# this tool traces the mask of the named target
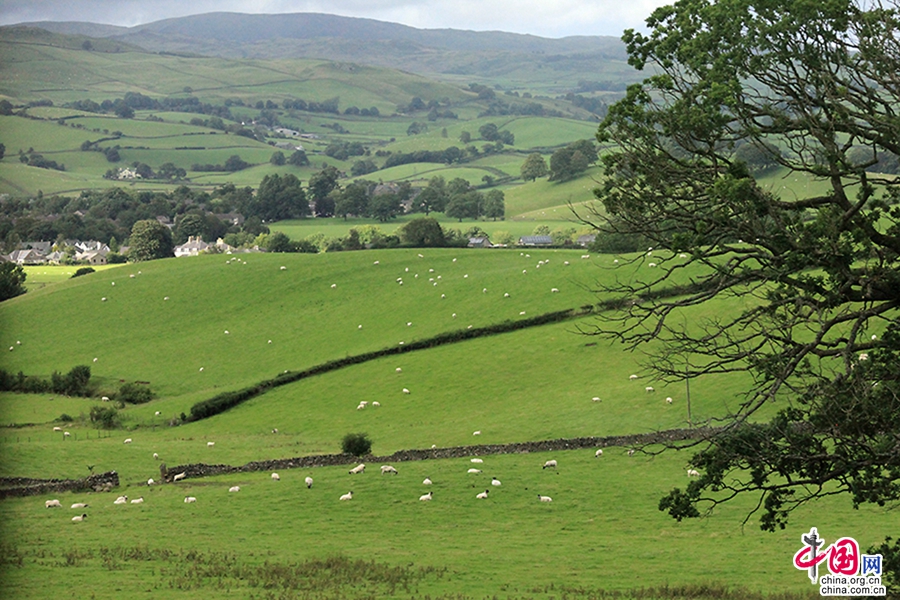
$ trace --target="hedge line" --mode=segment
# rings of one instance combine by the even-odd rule
[[[536,326],[559,322],[584,316],[593,312],[593,306],[585,306],[579,309],[571,309],[549,313],[515,321],[509,321],[484,327],[446,332],[433,337],[398,346],[333,360],[302,371],[282,373],[273,378],[242,389],[221,393],[207,400],[202,401],[192,406],[186,421],[198,421],[221,413],[274,388],[314,376],[384,357],[456,343],[472,339],[505,333]]]

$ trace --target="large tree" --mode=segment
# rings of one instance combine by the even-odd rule
[[[171,231],[155,219],[139,220],[133,225],[129,242],[129,258],[136,262],[170,257],[174,255],[174,246]]]
[[[255,200],[252,213],[265,221],[273,221],[304,217],[309,214],[309,207],[304,190],[299,179],[292,174],[279,175],[271,174],[264,177],[260,184]]]
[[[597,138],[610,149],[603,155],[604,181],[596,193],[605,208],[589,217],[602,231],[642,237],[653,248],[632,261],[640,276],[606,290],[627,299],[614,322],[599,322],[597,331],[617,337],[633,348],[653,348],[650,374],[668,381],[717,373],[750,372],[754,383],[719,431],[696,443],[692,464],[701,474],[684,489],[674,489],[659,505],[677,519],[694,516],[738,495],[755,495],[763,529],[783,528],[791,509],[816,496],[846,493],[854,504],[900,501],[900,355],[900,231],[899,180],[866,171],[885,153],[900,154],[900,91],[895,80],[900,67],[900,16],[896,7],[862,0],[682,0],[652,13],[646,34],[628,30],[624,36],[631,64],[640,69],[651,64],[655,74],[629,88],[625,98],[611,107]],[[782,169],[776,185],[759,180],[735,150],[750,143]],[[793,179],[812,182],[784,188]],[[716,310],[698,308],[716,299]]]
[[[27,291],[24,284],[27,276],[22,266],[11,262],[0,263],[0,301],[6,300],[13,297],[23,294]]]

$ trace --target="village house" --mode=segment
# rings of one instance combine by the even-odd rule
[[[201,237],[190,236],[187,243],[174,247],[174,253],[176,257],[191,256],[196,256],[208,249],[210,245],[202,241]]]
[[[518,245],[523,246],[548,246],[552,245],[552,238],[548,235],[534,235],[532,236],[522,236],[519,238]]]

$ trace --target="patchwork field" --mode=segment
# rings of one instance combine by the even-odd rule
[[[597,338],[580,335],[597,317],[587,317],[383,358],[280,387],[210,419],[171,427],[197,401],[292,370],[437,335],[597,303],[596,282],[649,276],[653,270],[599,255],[583,260],[581,251],[424,249],[297,255],[208,256],[125,265],[51,284],[0,305],[0,343],[15,348],[3,354],[2,369],[44,376],[87,363],[101,390],[115,390],[120,381],[149,381],[156,399],[120,410],[121,429],[98,430],[85,417],[97,400],[21,394],[0,394],[2,476],[75,478],[116,469],[122,485],[111,493],[47,495],[1,501],[4,597],[43,598],[61,578],[88,597],[117,598],[123,592],[147,598],[291,597],[460,598],[595,598],[607,589],[646,598],[676,597],[690,586],[713,585],[695,597],[751,597],[734,586],[765,593],[809,594],[808,579],[790,564],[801,535],[815,525],[824,536],[852,535],[866,548],[900,525],[895,512],[870,506],[854,512],[845,498],[833,498],[805,506],[777,535],[758,531],[749,497],[725,506],[704,520],[676,523],[655,507],[670,488],[686,484],[689,452],[628,456],[624,447],[607,447],[600,458],[593,449],[483,456],[480,465],[461,458],[394,463],[400,474],[382,476],[373,462],[362,475],[348,475],[344,466],[281,470],[278,482],[265,470],[148,486],[147,478],[159,478],[159,464],[231,464],[338,452],[344,433],[366,431],[378,456],[399,450],[641,433],[689,425],[685,388],[652,381],[641,367],[641,357]],[[749,382],[737,376],[691,381],[691,415],[695,423],[733,409]],[[730,309],[723,302],[686,315],[692,323]],[[50,498],[58,498],[64,509],[43,508]],[[557,470],[540,468],[551,457],[559,462]],[[130,498],[124,507],[112,504],[119,493]],[[83,511],[67,508],[76,501],[90,504]],[[72,515],[87,513],[84,523],[71,523]],[[489,488],[486,501],[474,496]],[[431,502],[417,499],[431,490]],[[352,490],[352,501],[337,499]]]

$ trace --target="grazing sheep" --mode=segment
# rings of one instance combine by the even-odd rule
[[[595,457],[599,457],[603,455],[603,450],[601,449],[597,449],[595,453]]]
[[[332,284],[331,287],[333,289],[334,289],[338,286],[336,284]]]
[[[173,481],[176,482],[185,478],[186,476],[186,472],[182,472],[178,474],[177,474],[173,477]]]
[[[498,487],[502,485],[502,483],[496,477],[492,477],[491,485],[496,486]]]
[[[110,399],[108,396],[102,396],[101,399],[101,401],[107,402],[111,400]]]
[[[380,402],[377,401],[373,401],[372,406],[375,407],[380,407]]]
[[[489,491],[487,488],[485,491],[478,494],[476,496],[477,499],[484,499],[488,498]]]
[[[644,388],[647,393],[651,393],[655,391],[655,389],[651,386],[648,386]]]
[[[62,506],[59,500],[57,499],[52,499],[54,500],[49,500],[45,502],[45,507],[47,508],[51,508],[55,507],[62,508]]]
[[[419,498],[420,501],[428,501],[432,500],[433,496],[433,491],[432,493],[431,491],[426,494],[421,495]]]
[[[194,503],[197,501],[196,497],[188,496],[184,498],[184,503]]]
[[[141,504],[145,501],[144,500],[142,496],[140,498],[134,499],[129,502],[132,504]]]
[[[687,254],[683,253],[681,253],[680,255],[679,253],[679,258],[687,258]]]
[[[153,458],[154,460],[158,460],[159,458],[159,454],[154,452],[153,454]]]
[[[634,374],[633,374],[629,376],[629,379],[633,381],[638,379],[638,375]]]
[[[479,430],[473,432],[473,436],[476,436],[481,435],[481,431]]]
[[[126,438],[123,443],[126,444],[128,444],[132,443],[132,438]]]
[[[119,505],[126,504],[128,501],[128,497],[123,495],[124,496],[119,496],[114,502],[115,505]]]
[[[225,329],[224,334],[228,335],[230,333],[227,329],[226,331]]]
[[[405,394],[410,394],[410,390],[406,388],[403,388],[402,391]]]
[[[483,459],[477,458],[473,458],[469,460],[471,461],[469,462],[476,463],[483,463]]]
[[[509,293],[505,293],[504,296],[505,298],[509,298],[509,296],[510,298]]]
[[[305,483],[308,489],[312,489],[311,488],[313,484],[313,478],[309,476],[308,475],[305,479]]]
[[[55,432],[61,432],[64,430],[60,427],[57,426],[53,428],[54,433]]]
[[[70,508],[75,509],[76,509],[86,508],[90,506],[86,503],[73,503]]]
[[[385,465],[381,466],[381,474],[383,475],[388,473],[397,474],[398,474],[398,472],[393,466],[389,465]]]
[[[357,406],[357,410],[361,410],[366,408],[366,404],[362,403],[361,403]]]
[[[199,370],[199,372],[203,372],[204,371],[204,367],[200,367]]]
[[[557,460],[553,459],[554,460],[550,460],[546,461],[542,467],[542,469],[551,468],[557,468],[558,464],[557,465]]]
[[[427,477],[423,480],[423,485],[432,485],[433,483],[431,479]]]
[[[359,474],[364,472],[365,470],[365,464],[359,464],[359,465],[349,470],[349,474]]]
[[[352,490],[346,494],[340,496],[340,500],[343,501],[347,501],[352,500],[353,494]]]
[[[161,411],[156,411],[155,414],[155,416],[159,416],[161,415]]]
[[[63,432],[64,437],[69,437],[71,436],[70,432],[66,431]]]
[[[653,268],[657,266],[657,264],[653,262],[649,262],[651,263],[648,263],[648,267]]]
[[[278,473],[273,472],[271,475],[271,479],[275,481],[280,481],[280,477]]]
[[[601,398],[599,397],[593,397],[592,400],[594,402],[601,402]]]
[[[168,295],[167,297],[166,295],[164,298],[164,301],[168,301],[169,299]]]
[[[395,370],[396,373],[402,373],[402,369],[401,367],[397,367]]]
[[[482,470],[474,468],[469,468],[471,469],[468,469],[467,473],[472,474],[478,474],[482,473]]]
[[[102,302],[106,302],[107,300],[107,298],[106,297],[102,297],[101,300]]]
[[[865,361],[869,359],[869,354],[867,353],[861,353],[858,358],[859,361]]]
[[[548,496],[545,496],[538,494],[539,501],[542,502],[552,502],[552,498]]]
[[[286,266],[282,266],[281,265],[280,270],[284,271],[282,270],[286,270]]]
[[[688,469],[687,470],[687,475],[690,477],[699,477],[700,475],[699,471],[696,470],[692,468]]]
[[[81,522],[88,516],[85,514],[81,514],[83,515],[78,515],[71,518],[72,522]]]
[[[228,491],[231,493],[240,491],[240,487],[238,486],[231,486]]]
[[[633,456],[635,454],[635,450],[633,449],[629,449],[627,453],[629,457],[630,456]]]
[[[276,428],[273,428],[272,431],[273,434],[278,434],[279,432],[280,431]]]
[[[667,404],[672,404],[673,402],[673,398],[671,397],[667,397],[665,400]]]
[[[589,259],[590,257],[590,255],[588,254],[581,256],[581,259]]]
[[[557,288],[551,288],[551,293],[558,293],[559,291],[559,289]]]
[[[215,442],[209,441],[211,442],[207,442],[207,447],[211,447],[215,446]]]
[[[155,480],[153,478],[149,478],[147,481],[147,485],[150,486],[154,485],[155,484]]]

